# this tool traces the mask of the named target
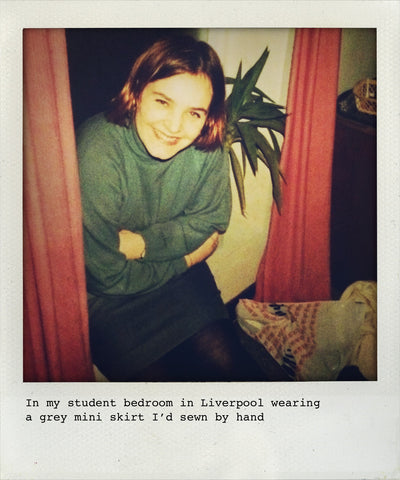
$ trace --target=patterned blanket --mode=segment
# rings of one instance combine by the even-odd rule
[[[239,300],[236,310],[238,323],[247,334],[261,343],[269,353],[294,380],[303,381],[319,381],[336,380],[344,366],[354,365],[358,367],[365,378],[369,380],[377,380],[377,352],[376,348],[377,328],[377,286],[375,282],[365,282],[359,281],[349,286],[338,301],[305,302],[299,303],[276,303],[258,302],[248,299]]]

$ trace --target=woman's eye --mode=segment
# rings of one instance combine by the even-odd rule
[[[193,112],[190,112],[190,114],[193,118],[200,119],[201,117],[199,113],[195,111],[191,111]]]
[[[162,99],[156,99],[156,102],[163,106],[166,106],[168,104],[166,100]]]

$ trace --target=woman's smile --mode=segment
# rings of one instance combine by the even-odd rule
[[[179,139],[179,137],[173,136],[168,135],[159,130],[155,128],[153,130],[156,137],[162,142],[163,142],[168,145],[175,145],[178,143]]]
[[[144,89],[137,103],[135,121],[138,134],[149,154],[158,159],[167,160],[192,144],[201,133],[206,120],[213,93],[210,79],[204,74],[195,75],[187,73],[183,73],[149,83]]]

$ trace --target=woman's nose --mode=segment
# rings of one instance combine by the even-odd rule
[[[173,134],[179,132],[182,126],[182,116],[181,112],[177,111],[173,111],[171,112],[170,112],[165,121],[166,126],[169,132]]]

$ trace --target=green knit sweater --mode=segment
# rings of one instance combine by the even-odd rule
[[[142,293],[153,290],[187,269],[184,256],[198,247],[216,230],[223,232],[228,226],[231,209],[231,198],[228,162],[222,150],[209,153],[190,147],[180,152],[168,161],[159,161],[148,154],[134,127],[128,128],[119,126],[107,121],[102,113],[85,122],[77,133],[77,140],[82,203],[85,259],[88,292],[95,295],[122,295]],[[142,234],[146,245],[145,258],[138,260],[127,260],[119,250],[119,240],[118,233],[122,228]]]

